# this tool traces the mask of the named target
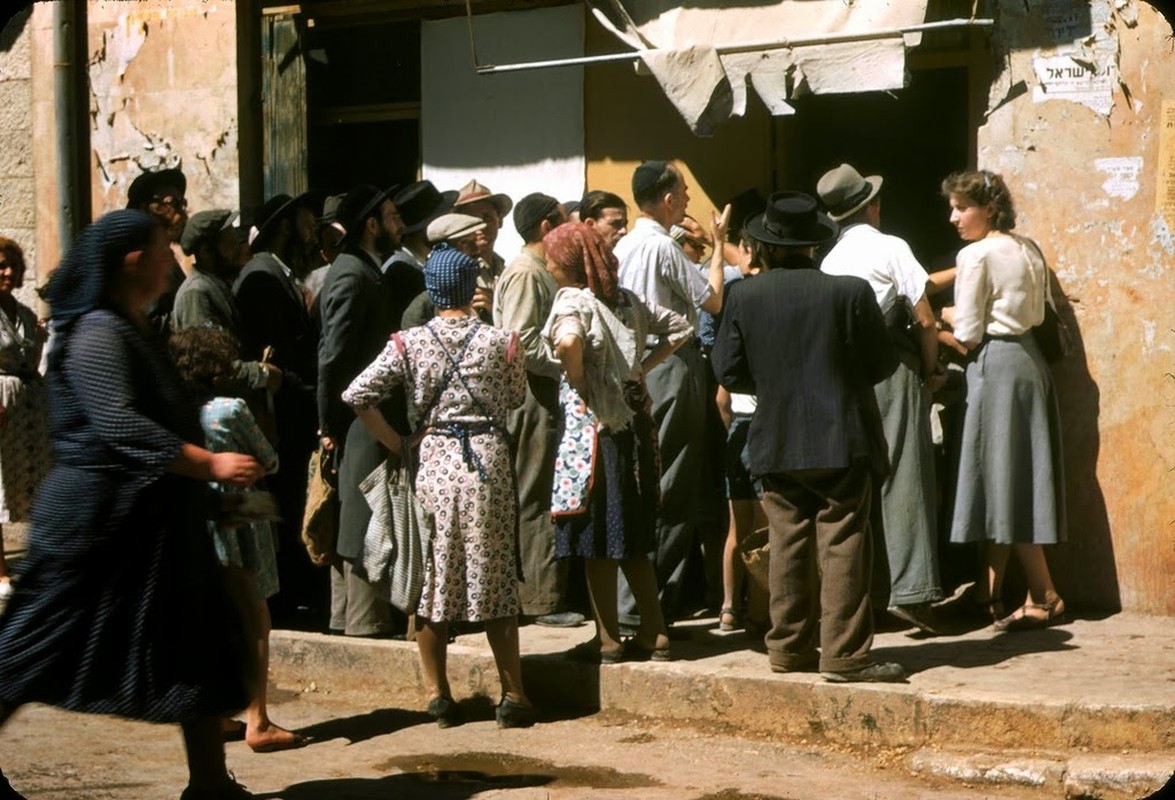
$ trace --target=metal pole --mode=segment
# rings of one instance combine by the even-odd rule
[[[858,41],[865,41],[900,37],[908,33],[915,33],[938,29],[962,27],[994,27],[994,19],[956,19],[921,24],[900,28],[806,37],[728,45],[719,45],[712,48],[719,54],[749,52]],[[638,60],[643,54],[671,52],[673,49],[652,49],[622,53],[500,65],[474,65],[478,74],[490,74],[522,71],[535,69]]]
[[[88,173],[83,173],[83,148],[88,151],[88,135],[81,121],[88,115],[88,98],[78,89],[82,85],[80,67],[86,61],[79,53],[79,48],[85,41],[86,3],[71,0],[54,3],[53,15],[54,29],[54,87],[56,126],[56,160],[58,184],[58,228],[61,253],[66,252],[87,220],[89,207],[88,196],[89,186]],[[86,104],[84,112],[81,106],[83,100]]]

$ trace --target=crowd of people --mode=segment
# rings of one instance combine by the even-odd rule
[[[184,173],[170,168],[137,176],[126,205],[86,228],[47,282],[48,327],[11,295],[25,272],[20,246],[0,238],[0,524],[32,516],[27,552],[12,581],[0,555],[0,723],[26,702],[182,725],[191,773],[185,800],[251,797],[225,770],[223,741],[237,735],[258,753],[304,746],[307,739],[269,720],[265,688],[271,625],[323,626],[342,636],[415,638],[432,717],[444,728],[461,720],[446,672],[446,646],[458,630],[485,630],[500,673],[499,727],[532,725],[537,715],[522,683],[519,625],[577,626],[590,614],[596,634],[569,654],[598,663],[671,660],[671,625],[699,608],[711,608],[722,630],[752,629],[740,554],[761,519],[768,526],[767,617],[761,628],[773,672],[813,671],[834,682],[903,680],[903,667],[870,657],[878,601],[894,618],[932,634],[939,632],[939,504],[951,496],[950,541],[983,543],[985,559],[973,601],[1001,632],[1043,627],[1064,618],[1042,548],[1064,540],[1059,423],[1049,368],[1033,334],[1050,302],[1048,270],[1037,244],[1017,234],[1011,193],[999,174],[977,170],[947,176],[941,188],[963,246],[952,269],[928,274],[903,240],[880,231],[882,180],[843,164],[823,175],[814,192],[777,191],[732,226],[729,204],[706,228],[688,216],[687,179],[673,162],[643,161],[632,174],[635,217],[619,195],[596,190],[571,203],[537,192],[515,201],[475,181],[447,192],[424,180],[388,190],[361,184],[343,195],[276,195],[250,216],[223,208],[188,213]],[[404,467],[415,479],[413,500],[425,515],[419,583],[409,601],[366,567],[372,533],[399,525],[373,497],[373,483]],[[301,542],[309,463],[325,463],[338,500],[329,570],[314,566]],[[966,388],[953,487],[937,488],[931,402],[950,379]],[[1023,568],[1028,598],[1010,614],[1002,609],[1004,575],[1012,553]],[[493,248],[508,218],[525,244],[508,263]],[[19,798],[0,772],[0,798]]]

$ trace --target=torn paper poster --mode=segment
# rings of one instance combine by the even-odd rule
[[[1085,105],[1100,114],[1110,115],[1113,105],[1113,91],[1117,78],[1117,56],[1098,55],[1091,63],[1079,63],[1072,55],[1037,56],[1031,61],[1038,82],[1033,91],[1033,100],[1037,103],[1053,100],[1067,100]]]
[[[1128,200],[1134,197],[1140,189],[1138,177],[1143,165],[1143,159],[1139,157],[1111,157],[1095,159],[1094,166],[1096,170],[1107,174],[1107,178],[1102,185],[1103,190],[1110,196]]]
[[[1158,125],[1159,141],[1159,158],[1156,171],[1156,212],[1164,218],[1169,230],[1175,230],[1175,100],[1162,100]]]

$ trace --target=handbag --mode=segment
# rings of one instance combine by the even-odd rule
[[[407,614],[414,614],[423,589],[424,571],[424,554],[432,536],[433,518],[420,504],[415,494],[413,469],[408,458],[397,467],[391,466],[388,459],[358,485],[373,513],[365,535],[361,567],[369,582],[382,585],[386,579],[390,603]]]
[[[339,519],[339,504],[336,487],[331,482],[332,471],[331,466],[332,453],[320,446],[309,458],[307,496],[300,537],[314,565],[325,566],[336,560],[336,547]]]
[[[1064,359],[1072,349],[1072,337],[1068,328],[1060,316],[1053,296],[1052,285],[1052,274],[1038,245],[1030,239],[1028,241],[1039,256],[1045,265],[1047,282],[1045,298],[1044,318],[1041,323],[1031,329],[1039,349],[1046,361],[1051,364]]]

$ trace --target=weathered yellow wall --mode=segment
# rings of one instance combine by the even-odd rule
[[[690,214],[707,225],[713,207],[751,187],[767,195],[771,190],[773,162],[771,137],[774,123],[757,98],[749,99],[747,116],[724,123],[712,138],[698,138],[689,129],[651,76],[637,75],[631,63],[623,62],[587,66],[584,71],[586,185],[589,190],[610,190],[629,201],[631,217],[636,213],[631,194],[631,173],[641,161],[651,159],[675,160],[683,169],[691,193]],[[590,18],[586,26],[585,53],[590,54],[615,50],[615,39]]]
[[[1048,553],[1061,593],[1086,605],[1175,615],[1175,491],[1175,216],[1165,219],[1156,212],[1160,132],[1158,117],[1162,100],[1175,100],[1175,63],[1169,22],[1145,2],[1131,2],[1125,11],[1137,10],[1137,23],[1115,14],[1109,22],[1119,42],[1120,77],[1130,96],[1114,86],[1112,111],[1107,117],[1080,103],[1064,100],[1033,102],[1033,89],[1039,85],[1031,59],[1070,48],[1018,41],[1011,26],[1047,37],[1047,27],[1036,13],[1029,23],[1005,17],[997,36],[1012,48],[1006,72],[996,83],[996,95],[1023,79],[1029,90],[993,112],[979,131],[979,166],[1003,173],[1017,199],[1019,230],[1040,242],[1068,299],[1065,310],[1079,335],[1079,351],[1056,368],[1065,437],[1070,543]],[[1108,187],[1107,158],[1141,158],[1141,170]],[[1072,1],[1072,10],[1080,16],[1090,4]]]
[[[180,166],[188,180],[187,194],[192,211],[217,207],[236,208],[238,193],[235,5],[221,0],[196,3],[148,0],[132,3],[105,1],[88,3],[93,163],[93,204],[95,214],[124,206],[128,183],[144,169]]]

